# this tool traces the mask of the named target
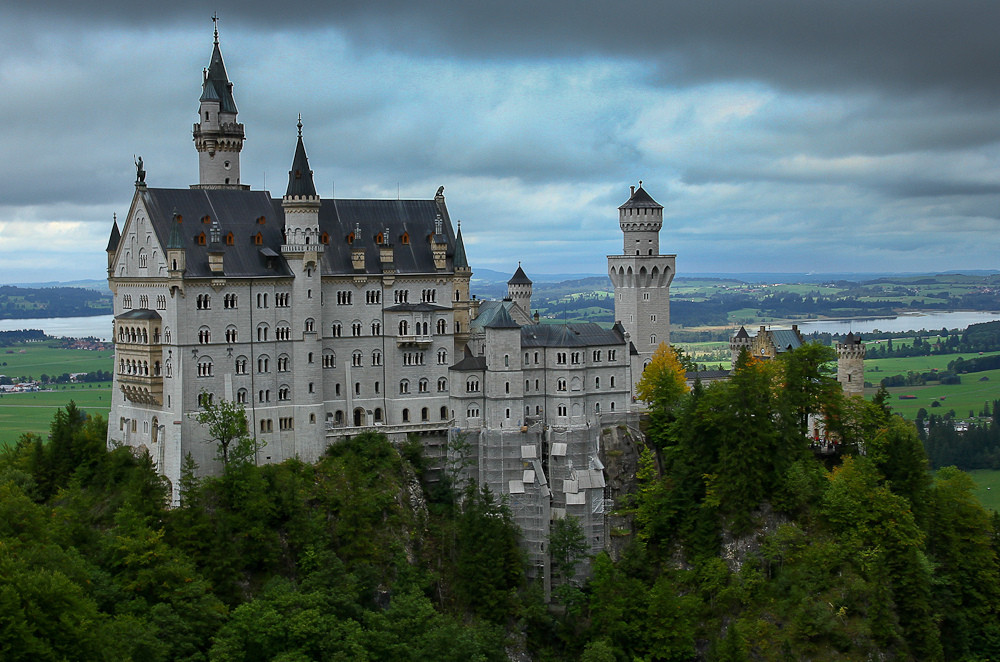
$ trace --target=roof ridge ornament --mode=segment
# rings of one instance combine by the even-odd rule
[[[298,115],[297,127],[298,131],[298,137],[302,139],[302,126],[303,128],[301,112]]]
[[[219,44],[218,19],[219,19],[217,11],[216,10],[211,18],[214,24],[214,44],[217,45]]]

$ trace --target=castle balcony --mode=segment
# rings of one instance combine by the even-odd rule
[[[430,346],[433,342],[433,337],[429,335],[398,335],[396,341],[398,347],[425,347]]]
[[[330,422],[326,423],[326,437],[334,437],[353,436],[368,432],[377,432],[385,434],[404,434],[426,432],[445,432],[454,426],[454,420],[449,421],[404,423],[400,424],[380,424],[355,426]]]
[[[309,243],[311,244],[283,244],[281,247],[281,253],[300,253],[313,252],[318,254],[324,252],[324,245],[319,243],[315,244]]]
[[[130,374],[117,374],[116,380],[125,398],[130,401],[137,404],[158,406],[162,404],[163,398],[163,380],[162,376]]]

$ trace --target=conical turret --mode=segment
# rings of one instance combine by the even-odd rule
[[[298,137],[285,195],[282,200],[285,220],[285,251],[301,252],[302,248],[290,248],[309,246],[309,250],[324,250],[319,244],[319,226],[318,215],[321,202],[316,192],[303,141],[301,114],[297,123]]]
[[[194,124],[193,137],[199,156],[199,184],[194,188],[249,188],[240,184],[240,154],[245,137],[243,125],[237,122],[238,111],[233,94],[233,84],[229,81],[220,48],[217,29],[216,28],[212,55],[209,65],[203,72],[203,90],[200,99],[199,122]]]

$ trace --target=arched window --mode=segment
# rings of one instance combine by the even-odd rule
[[[438,364],[443,365],[447,364],[448,356],[447,350],[442,348],[438,350],[437,356]]]
[[[405,394],[409,393],[409,381],[405,379],[400,381],[399,390],[400,394]]]
[[[429,420],[429,410],[426,406],[421,409],[421,421],[425,422]]]
[[[323,368],[332,368],[336,367],[336,357],[335,353],[331,350],[324,350],[322,361]]]
[[[352,365],[356,367],[362,366],[363,362],[363,353],[359,350],[355,350],[352,355]]]
[[[470,378],[467,382],[467,392],[479,392],[480,388],[479,380],[476,378]]]
[[[407,320],[401,320],[399,323],[399,335],[403,336],[408,335],[409,329],[409,325]]]
[[[207,357],[202,357],[198,360],[197,367],[197,377],[209,377],[213,376],[213,364],[211,358]]]
[[[439,392],[443,392],[447,391],[447,379],[443,377],[438,379],[437,385],[437,389]]]
[[[372,354],[372,366],[382,366],[382,354],[380,350],[374,350]]]
[[[381,323],[377,320],[372,322],[371,326],[371,330],[372,336],[381,336]]]
[[[406,423],[410,421],[409,410],[410,409],[404,408],[402,411],[402,422]]]
[[[246,388],[242,388],[237,391],[236,398],[236,402],[242,404],[246,404],[247,402],[248,392]]]
[[[199,344],[209,344],[211,341],[211,333],[209,327],[203,325],[198,332],[198,340]]]
[[[418,390],[420,393],[424,393],[428,392],[428,380],[425,378],[421,378],[418,383]]]
[[[448,411],[446,406],[441,406],[440,411],[440,419],[443,421],[448,420]]]
[[[265,373],[269,372],[269,357],[265,356],[258,357],[258,373]]]
[[[445,319],[439,319],[436,325],[436,329],[438,334],[445,334],[447,331],[447,324]]]

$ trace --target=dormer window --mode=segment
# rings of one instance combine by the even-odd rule
[[[201,232],[197,237],[197,244],[201,246],[207,245],[206,244],[206,236],[204,232]]]
[[[328,233],[324,232],[320,235],[320,240],[322,244],[327,245],[329,244],[329,237]]]
[[[226,239],[226,245],[231,246],[235,245],[234,244],[234,236],[232,232],[231,232],[227,234]]]
[[[211,219],[210,215],[204,215],[201,220],[203,224],[207,224],[211,223]]]
[[[409,237],[408,233],[404,232],[401,239],[401,243],[404,245],[408,245],[410,240],[409,241]]]
[[[253,236],[253,242],[257,245],[262,245],[263,243],[263,239],[262,235],[259,231],[257,234]]]
[[[257,223],[262,225],[266,223],[266,217],[264,216],[262,216],[257,219]]]
[[[353,244],[355,237],[354,233],[352,231],[347,237],[347,243],[349,244]]]
[[[376,243],[380,245],[384,244],[384,235],[381,233],[379,233],[376,238]]]

